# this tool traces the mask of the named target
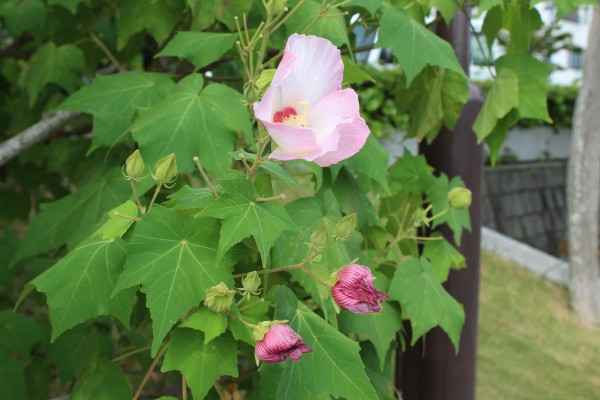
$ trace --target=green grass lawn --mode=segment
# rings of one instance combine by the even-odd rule
[[[600,328],[587,325],[580,321],[570,309],[566,290],[537,277],[511,263],[489,254],[484,254],[482,260],[478,346],[477,400],[513,399],[542,400],[600,399]]]

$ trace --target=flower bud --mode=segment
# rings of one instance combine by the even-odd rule
[[[235,291],[231,290],[227,287],[225,283],[222,282],[210,288],[205,291],[206,295],[205,304],[209,309],[215,312],[220,313],[225,311],[229,311],[231,306],[233,302]]]
[[[255,331],[260,330],[262,334],[261,338],[257,340],[255,354],[258,359],[264,362],[269,363],[281,362],[287,359],[295,361],[299,361],[303,353],[312,352],[312,350],[303,342],[301,337],[288,325],[284,323],[285,321],[266,321],[260,323]],[[254,335],[256,339],[260,335]]]
[[[451,189],[448,195],[448,202],[450,207],[455,209],[459,209],[459,210],[468,208],[471,205],[472,197],[471,191],[469,189],[460,187],[455,188]]]
[[[167,185],[173,182],[176,178],[178,173],[177,169],[175,153],[172,153],[157,161],[155,168],[155,173],[153,177],[159,185]]]
[[[260,277],[256,271],[253,271],[250,273],[242,280],[243,290],[248,293],[257,293],[258,288],[260,287],[261,281]]]
[[[374,279],[370,269],[364,266],[353,264],[339,270],[337,274],[338,281],[332,288],[332,297],[338,305],[354,313],[361,314],[366,314],[380,312],[382,309],[380,302],[390,298],[387,294],[376,289],[373,284]]]
[[[313,231],[310,238],[310,242],[313,247],[317,249],[322,247],[326,245],[328,236],[329,234],[329,230],[326,224],[323,224]]]
[[[127,159],[125,165],[126,175],[126,179],[135,181],[139,180],[145,169],[145,165],[143,159],[139,150],[135,150]]]
[[[288,1],[289,0],[270,0],[267,4],[270,10],[273,15],[276,15],[282,12],[287,5]]]
[[[252,104],[258,100],[260,95],[258,86],[257,85],[254,81],[249,81],[244,85],[243,90],[244,96],[248,103]]]
[[[345,240],[349,238],[355,230],[356,226],[356,215],[357,214],[353,213],[342,218],[335,227],[334,232],[336,237],[341,240]]]

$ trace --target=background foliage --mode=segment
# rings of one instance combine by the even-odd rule
[[[464,229],[470,229],[468,210],[448,209],[447,196],[451,188],[463,186],[460,178],[435,174],[422,157],[407,153],[388,168],[388,153],[374,138],[391,126],[407,127],[410,135],[432,141],[442,126],[453,128],[468,97],[468,82],[451,48],[431,30],[463,10],[454,1],[361,0],[326,2],[289,0],[253,1],[178,0],[103,2],[84,0],[0,0],[0,138],[7,139],[55,110],[76,110],[82,114],[45,143],[28,149],[1,169],[0,316],[0,390],[14,400],[46,398],[69,392],[73,399],[101,398],[122,399],[140,396],[179,395],[183,376],[194,397],[224,398],[226,392],[246,392],[246,398],[326,398],[393,398],[394,353],[439,324],[457,347],[464,318],[463,308],[441,287],[450,269],[464,267],[464,258],[455,250]],[[304,162],[277,163],[260,159],[266,150],[248,106],[269,81],[260,71],[275,67],[287,37],[294,32],[313,34],[329,39],[347,56],[344,80],[347,84],[393,85],[394,94],[365,86],[358,90],[374,134],[358,155],[325,170]],[[503,30],[509,32],[506,55],[495,61],[496,76],[474,128],[480,141],[485,140],[495,155],[509,127],[522,118],[550,121],[546,105],[546,65],[527,54],[531,32],[538,24],[539,16],[529,1],[473,1],[486,16],[483,28],[489,44]],[[320,256],[310,260],[310,269],[321,279],[356,258],[376,272],[378,288],[392,295],[380,315],[336,314],[327,295],[313,278],[298,269],[264,275],[260,303],[255,296],[232,309],[232,315],[216,314],[202,306],[206,289],[222,281],[231,288],[240,286],[238,275],[254,270],[270,269],[303,262],[311,232],[324,223],[331,231],[342,216],[357,213],[357,229],[347,241],[336,241]],[[314,351],[297,364],[264,365],[257,371],[253,354],[254,341],[241,319],[251,323],[272,319],[286,319]],[[152,173],[159,158],[175,152],[180,174],[173,188],[162,188],[150,213],[137,215],[130,184],[122,177],[121,166],[135,148],[139,148]],[[378,47],[390,47],[402,72],[387,76],[352,63],[358,24],[379,33]],[[443,239],[423,240],[427,225],[447,224],[455,234],[453,244]],[[149,205],[154,183],[149,176],[134,184],[145,206]],[[198,156],[216,189],[215,195],[196,169],[192,157]],[[580,2],[556,1],[563,14]],[[401,320],[411,323],[413,335],[405,338]],[[239,156],[240,151],[255,168],[247,172]],[[285,193],[286,200],[258,201]],[[268,31],[254,36],[264,20]],[[242,60],[253,60],[254,68],[245,69]],[[236,15],[242,30],[236,34]],[[133,218],[123,220],[114,211]]]

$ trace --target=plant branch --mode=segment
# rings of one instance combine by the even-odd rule
[[[58,131],[62,128],[69,122],[81,114],[79,112],[69,111],[59,111],[51,115],[45,117],[35,124],[0,144],[0,166],[5,164],[23,151],[49,137],[54,133]]]
[[[206,184],[207,184],[212,193],[214,198],[218,198],[218,194],[216,190],[209,179],[201,165],[197,156],[196,156],[192,158],[197,167]]]
[[[102,51],[116,68],[121,72],[125,72],[125,68],[123,67],[112,53],[105,45],[100,39],[93,31],[89,30],[88,32],[89,32],[91,38],[94,42]]]
[[[166,352],[168,348],[168,343],[161,348],[159,352],[150,365],[140,384],[137,389],[135,394],[132,400],[138,400],[140,395],[151,374],[162,357]]]

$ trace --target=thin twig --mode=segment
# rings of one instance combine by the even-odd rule
[[[157,186],[155,190],[154,194],[149,205],[147,212],[149,213],[155,201],[157,196],[159,193],[161,189],[161,184],[157,184]]]
[[[110,360],[115,363],[128,358],[139,353],[149,350],[152,346],[147,346],[142,348],[138,348],[122,354]]]
[[[168,343],[166,343],[161,349],[150,365],[140,384],[137,389],[135,394],[132,400],[138,400],[140,395],[151,374],[154,370],[159,361],[166,352],[168,348]]]
[[[123,67],[112,53],[104,44],[100,39],[93,31],[89,30],[90,37],[109,59],[113,64],[120,72],[124,72],[125,68]]]
[[[209,179],[201,165],[198,157],[196,156],[192,158],[197,167],[201,175],[215,198],[219,196],[216,190]]]
[[[122,218],[134,221],[139,221],[142,219],[135,217],[123,214],[117,211],[115,211],[114,214],[115,215]]]

